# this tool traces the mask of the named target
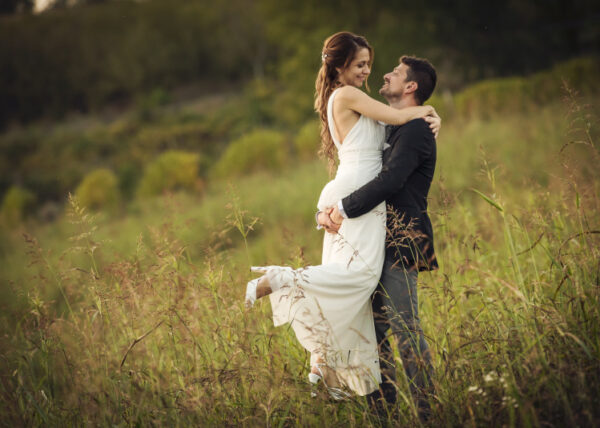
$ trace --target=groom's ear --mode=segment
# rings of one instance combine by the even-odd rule
[[[415,81],[409,81],[405,87],[404,93],[407,94],[414,93],[418,88],[418,83]]]

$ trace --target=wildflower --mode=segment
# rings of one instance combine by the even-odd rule
[[[484,377],[484,381],[488,383],[491,382],[492,382],[497,379],[497,375],[494,371],[490,372],[486,375]]]

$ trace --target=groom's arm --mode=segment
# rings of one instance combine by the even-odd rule
[[[425,158],[431,154],[435,143],[435,139],[428,125],[424,120],[419,119],[410,122],[404,126],[397,140],[391,149],[392,151],[388,159],[383,166],[381,172],[372,180],[340,201],[347,218],[353,218],[363,215],[399,191],[405,184],[408,178]]]

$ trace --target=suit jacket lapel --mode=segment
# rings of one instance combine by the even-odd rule
[[[385,141],[384,145],[382,161],[385,163],[391,152],[391,148],[392,148],[395,142],[395,138],[392,138],[396,130],[401,127],[398,125],[385,125]]]

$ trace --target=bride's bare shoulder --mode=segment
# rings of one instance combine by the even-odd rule
[[[349,85],[346,85],[338,89],[337,93],[337,97],[339,98],[346,99],[352,99],[357,97],[364,93],[359,89],[353,86]]]
[[[338,89],[334,102],[337,108],[344,107],[351,108],[362,100],[365,95],[361,90],[353,86],[347,85]]]

